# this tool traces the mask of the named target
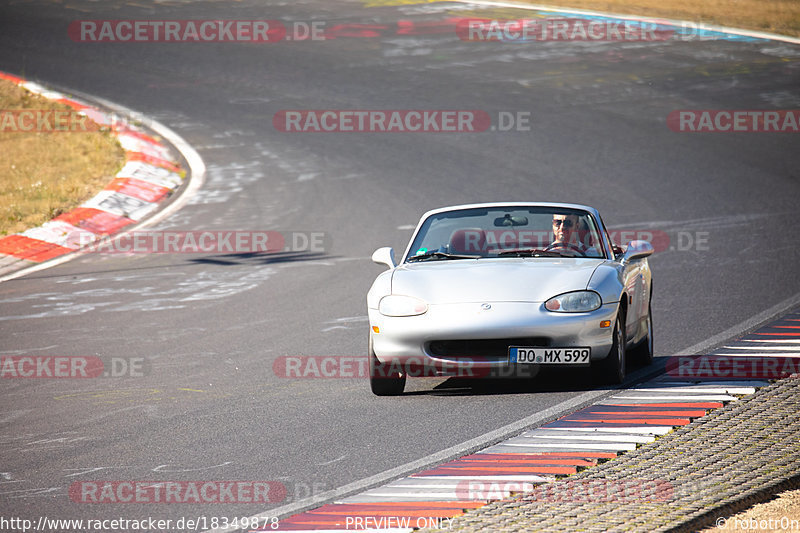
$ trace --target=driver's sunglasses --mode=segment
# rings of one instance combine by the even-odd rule
[[[573,221],[569,219],[554,219],[552,224],[556,227],[560,227],[563,223],[564,228],[571,228],[573,225]]]

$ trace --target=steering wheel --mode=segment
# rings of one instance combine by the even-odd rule
[[[563,249],[571,254],[576,257],[585,257],[585,253],[577,246],[571,243],[567,242],[568,243],[553,243],[546,247],[544,251],[549,251],[555,249]]]

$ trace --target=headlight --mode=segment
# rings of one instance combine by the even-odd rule
[[[545,308],[550,311],[559,312],[589,312],[597,309],[603,304],[599,295],[592,291],[577,291],[559,295],[550,299],[545,302]]]
[[[379,310],[381,314],[389,316],[411,316],[423,314],[428,311],[428,306],[424,301],[414,297],[398,295],[389,295],[382,298],[379,303]]]

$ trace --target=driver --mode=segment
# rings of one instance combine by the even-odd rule
[[[553,214],[553,227],[554,241],[547,248],[547,250],[558,249],[564,249],[576,251],[584,255],[589,249],[580,237],[583,232],[579,226],[579,217],[576,215]]]

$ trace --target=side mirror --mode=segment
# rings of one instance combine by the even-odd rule
[[[383,247],[378,249],[373,253],[372,257],[372,261],[376,263],[386,265],[390,268],[395,268],[396,265],[395,260],[394,252],[393,248],[389,247]]]
[[[646,257],[652,254],[654,250],[652,246],[649,242],[641,240],[634,240],[629,243],[622,257],[621,261],[623,264],[632,260]]]

